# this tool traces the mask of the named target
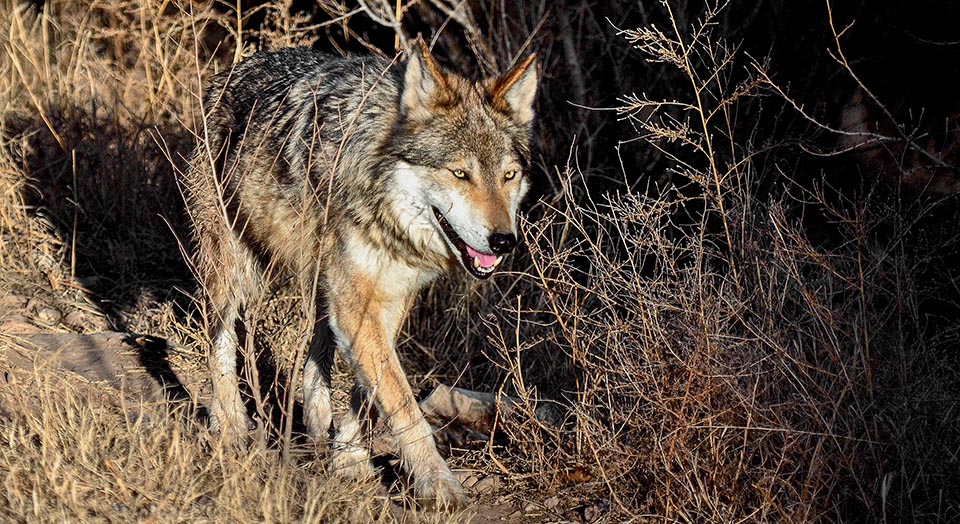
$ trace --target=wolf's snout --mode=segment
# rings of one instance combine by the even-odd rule
[[[512,233],[495,233],[489,236],[488,242],[491,249],[496,255],[504,255],[512,251],[515,247],[517,243],[516,235]]]

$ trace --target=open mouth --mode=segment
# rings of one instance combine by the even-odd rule
[[[485,279],[492,275],[495,270],[502,260],[502,256],[487,254],[478,251],[470,246],[459,236],[446,219],[437,208],[433,208],[434,213],[440,225],[450,244],[455,247],[460,256],[461,263],[468,272],[476,278],[481,279]]]

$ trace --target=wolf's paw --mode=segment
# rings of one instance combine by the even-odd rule
[[[219,437],[220,441],[229,447],[236,449],[242,449],[246,447],[250,441],[253,433],[257,428],[257,426],[253,419],[245,415],[234,417],[226,417],[221,413],[214,409],[211,413],[209,420],[209,427],[212,433]]]
[[[371,462],[369,453],[365,448],[357,446],[343,448],[335,448],[332,453],[331,464],[334,473],[344,478],[355,480],[365,480],[373,477],[376,473]]]
[[[421,474],[414,479],[414,492],[418,503],[425,509],[445,511],[453,511],[465,508],[470,503],[463,490],[460,483],[444,464],[443,470],[439,469],[426,474]]]

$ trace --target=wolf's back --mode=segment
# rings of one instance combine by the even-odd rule
[[[392,124],[399,87],[399,72],[389,69],[389,60],[373,57],[336,57],[306,48],[293,48],[257,54],[214,77],[204,96],[205,125],[201,134],[202,143],[197,153],[206,156],[220,167],[227,165],[242,141],[254,141],[262,156],[269,157],[280,153],[281,146],[286,148],[283,153],[291,164],[299,164],[297,154],[312,155],[309,145],[321,141],[325,147],[338,144],[345,136],[349,115],[359,115],[354,125],[381,131]]]
[[[279,104],[299,81],[316,77],[320,72],[324,55],[305,48],[291,48],[268,53],[259,53],[241,62],[231,69],[217,74],[204,94],[203,107],[205,118],[203,132],[207,135],[200,137],[206,142],[199,147],[206,149],[205,153],[220,156],[224,155],[227,139],[243,137],[248,123],[256,121],[255,109],[261,114],[271,105]]]
[[[188,212],[194,225],[194,237],[203,266],[225,257],[223,243],[240,234],[244,241],[283,259],[294,258],[291,253],[307,249],[296,244],[319,224],[326,224],[352,212],[371,218],[382,206],[383,184],[379,182],[380,174],[390,171],[391,156],[383,154],[383,147],[397,121],[401,73],[389,60],[375,57],[334,57],[302,47],[258,54],[213,77],[203,99],[204,121],[199,133],[199,143],[184,181]],[[297,236],[290,233],[301,222]]]
[[[204,116],[198,135],[199,140],[188,171],[183,178],[187,209],[194,226],[194,238],[200,273],[216,274],[215,262],[224,256],[224,239],[230,235],[225,226],[235,220],[236,207],[240,205],[236,185],[240,177],[234,176],[233,169],[246,136],[251,133],[260,133],[269,128],[269,124],[262,122],[265,111],[277,110],[281,102],[287,100],[290,90],[299,83],[319,76],[325,56],[312,50],[299,48],[258,54],[213,77],[204,95],[202,108]]]

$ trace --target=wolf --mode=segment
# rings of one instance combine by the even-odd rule
[[[517,211],[530,186],[529,172],[538,68],[534,54],[499,76],[473,81],[442,68],[419,38],[407,53],[406,63],[373,56],[334,57],[303,47],[256,54],[214,77],[203,98],[204,121],[198,146],[184,179],[185,198],[194,233],[194,264],[207,301],[213,395],[210,416],[212,428],[231,443],[243,443],[251,423],[237,385],[238,329],[244,329],[244,308],[262,292],[266,268],[279,268],[314,292],[316,318],[303,372],[304,423],[312,436],[328,437],[332,422],[330,384],[334,349],[355,367],[357,389],[330,445],[333,467],[350,477],[373,475],[369,452],[362,444],[365,421],[380,415],[393,435],[404,471],[411,476],[414,495],[422,505],[451,509],[468,503],[461,486],[437,450],[430,426],[423,417],[396,354],[397,335],[418,291],[439,277],[462,270],[476,279],[488,279],[517,244]]]

